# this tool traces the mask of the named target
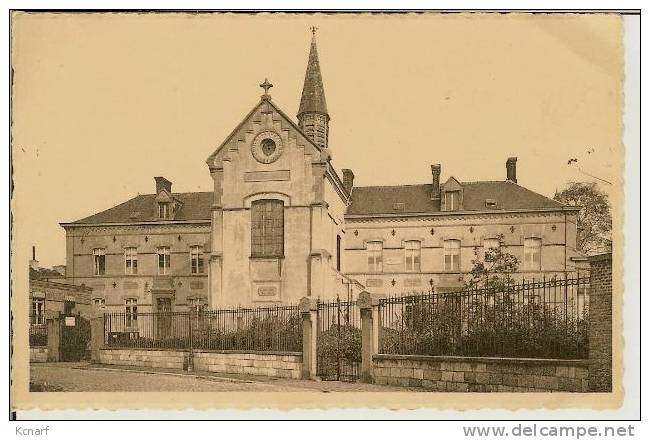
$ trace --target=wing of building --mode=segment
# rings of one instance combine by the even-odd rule
[[[516,184],[516,158],[507,158],[503,181],[462,182],[450,175],[443,183],[441,165],[431,165],[431,182],[415,185],[354,187],[354,173],[348,168],[339,173],[332,166],[329,141],[329,119],[315,36],[312,43],[296,122],[272,101],[268,79],[261,85],[265,94],[206,161],[214,186],[211,192],[173,193],[171,181],[155,176],[155,193],[137,196],[121,204],[78,221],[63,224],[67,239],[66,281],[91,287],[94,304],[117,310],[181,310],[257,304],[297,303],[304,295],[321,298],[354,297],[362,289],[390,294],[458,288],[480,249],[502,245],[520,260],[521,276],[541,277],[548,274],[575,270],[577,207],[568,207]]]

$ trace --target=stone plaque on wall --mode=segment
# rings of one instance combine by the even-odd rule
[[[138,287],[138,283],[133,281],[125,281],[123,285],[124,287],[124,289],[137,289]]]
[[[190,289],[203,289],[203,285],[204,286],[202,281],[193,281],[191,282],[190,283]]]
[[[381,287],[383,284],[383,280],[381,279],[368,279],[366,282],[367,287]]]
[[[244,180],[248,182],[278,181],[286,181],[290,180],[290,170],[279,170],[277,171],[266,171],[246,172],[244,176]]]
[[[422,280],[418,278],[407,278],[404,283],[406,287],[421,286],[422,282]]]
[[[277,287],[275,286],[259,286],[257,290],[258,295],[261,296],[276,296],[277,294]]]

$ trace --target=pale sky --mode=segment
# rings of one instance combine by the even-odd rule
[[[58,223],[73,221],[154,190],[153,176],[163,175],[173,182],[174,192],[209,191],[213,187],[205,160],[258,101],[262,91],[258,86],[266,77],[275,85],[270,91],[274,102],[291,117],[297,113],[311,37],[309,26],[316,25],[319,55],[330,117],[330,147],[336,168],[352,168],[357,186],[429,183],[431,163],[442,163],[442,180],[452,175],[462,181],[505,180],[505,158],[518,156],[518,184],[550,197],[568,182],[593,180],[566,162],[575,156],[583,170],[615,184],[602,188],[611,193],[620,190],[622,114],[622,22],[619,16],[577,15],[428,14],[422,15],[257,15],[114,14],[32,15],[14,15],[12,50],[14,77],[13,102],[14,240],[22,255],[34,244],[42,267],[65,263],[65,233]]]

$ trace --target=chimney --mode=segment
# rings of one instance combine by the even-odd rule
[[[353,187],[354,175],[353,171],[349,169],[344,169],[342,170],[343,178],[343,185],[347,192],[350,193]]]
[[[172,184],[173,183],[166,179],[166,178],[162,177],[158,176],[160,177],[154,177],[156,184],[156,194],[159,194],[163,189],[171,193]]]
[[[29,265],[31,269],[39,271],[39,263],[36,259],[36,253],[35,246],[32,246],[32,258],[29,262]]]
[[[512,181],[513,183],[517,183],[516,172],[516,166],[517,158],[515,157],[511,157],[506,160],[507,179],[508,181]]]
[[[440,184],[441,164],[431,164],[432,180],[432,188],[431,199],[440,199]]]

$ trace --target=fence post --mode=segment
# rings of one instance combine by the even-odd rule
[[[360,376],[362,382],[373,383],[373,356],[379,352],[379,339],[380,325],[379,302],[384,296],[380,294],[372,294],[366,291],[364,291],[359,294],[357,301],[357,305],[360,309],[361,321],[361,369]]]
[[[47,345],[48,349],[47,358],[48,362],[60,362],[61,340],[61,320],[60,316],[53,316],[46,316],[47,334],[48,334]]]
[[[302,351],[303,355],[302,368],[302,379],[315,379],[317,375],[317,317],[318,307],[316,299],[309,297],[304,297],[300,300],[299,307],[302,318]]]
[[[92,316],[90,321],[91,327],[91,363],[101,363],[100,354],[100,350],[104,348],[105,344],[105,318],[103,313],[98,312]]]
[[[612,392],[612,257],[611,253],[591,256],[590,259],[589,325],[589,390],[593,392]]]

